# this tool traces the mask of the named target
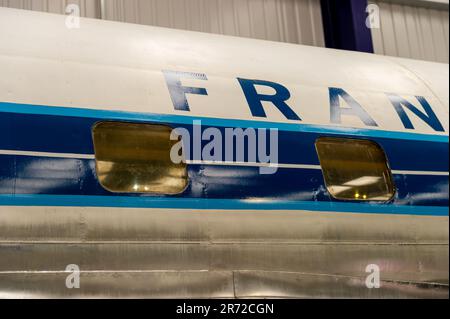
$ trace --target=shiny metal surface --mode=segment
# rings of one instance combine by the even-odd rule
[[[231,298],[262,297],[301,298],[305,297],[334,298],[448,298],[448,217],[439,217],[298,212],[276,211],[255,212],[243,211],[213,211],[195,212],[183,210],[19,207],[0,207],[0,298],[46,298],[50,297],[77,298],[121,297],[126,298],[162,298],[175,297],[208,298],[212,297]],[[380,289],[369,289],[364,285],[368,274],[364,271],[369,264],[380,265],[382,285]],[[67,289],[65,267],[70,264],[78,264],[82,272],[80,289]]]

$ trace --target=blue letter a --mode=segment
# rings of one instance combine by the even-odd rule
[[[331,118],[331,122],[337,124],[342,124],[342,115],[356,116],[360,118],[363,123],[367,126],[378,126],[376,122],[372,118],[356,100],[348,94],[345,90],[338,88],[329,88]],[[340,98],[341,96],[350,108],[341,108],[340,103]]]

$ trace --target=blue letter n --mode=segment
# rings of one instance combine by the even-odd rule
[[[414,129],[414,125],[413,125],[404,108],[405,107],[426,123],[436,131],[440,132],[444,132],[445,130],[436,115],[433,111],[430,105],[424,97],[418,96],[416,97],[422,106],[425,112],[425,114],[418,109],[408,101],[395,94],[386,94],[393,105],[403,124],[406,129]]]

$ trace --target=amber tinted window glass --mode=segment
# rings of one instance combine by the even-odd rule
[[[111,122],[97,123],[93,130],[93,136],[95,151],[97,176],[102,186],[111,192],[128,193],[176,194],[182,192],[187,185],[187,174],[186,163],[175,164],[171,161],[170,154],[171,148],[177,141],[170,141],[171,128],[161,125],[139,124]]]
[[[384,151],[374,142],[363,140],[344,139],[336,138],[321,138],[316,143],[316,147],[322,168],[325,181],[329,192],[334,198],[342,200],[371,201],[388,201],[394,196],[395,190],[391,174]]]

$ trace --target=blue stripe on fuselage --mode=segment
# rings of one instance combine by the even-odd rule
[[[188,165],[189,186],[182,194],[165,197],[183,199],[216,199],[245,200],[250,199],[264,201],[338,202],[330,196],[325,186],[321,170],[282,168],[274,175],[260,175],[258,167],[247,167],[200,165]],[[133,194],[114,194],[107,191],[100,185],[96,177],[94,160],[61,158],[47,158],[43,157],[2,155],[0,159],[0,194],[20,195],[35,194],[40,194],[74,196],[104,196],[109,197],[124,196],[138,198],[153,198],[156,196]],[[397,191],[391,204],[399,206],[448,206],[449,202],[448,185],[448,176],[418,176],[394,175],[394,181]]]
[[[0,112],[5,112],[38,115],[46,115],[87,118],[95,118],[99,120],[111,120],[138,121],[189,125],[196,121],[201,120],[204,125],[214,127],[233,127],[274,128],[283,131],[303,132],[327,134],[334,134],[359,137],[373,137],[395,139],[419,141],[440,142],[449,142],[449,135],[439,135],[389,131],[370,129],[355,128],[307,124],[299,123],[280,123],[261,121],[229,119],[175,115],[144,113],[139,113],[123,111],[102,110],[78,108],[21,104],[0,102]]]
[[[410,215],[427,216],[448,216],[449,212],[448,207],[410,206],[398,205],[363,204],[359,203],[329,202],[317,202],[283,201],[273,200],[269,201],[245,200],[199,199],[181,199],[146,197],[124,197],[118,196],[114,197],[102,196],[65,196],[43,195],[18,195],[14,196],[6,195],[0,195],[0,206],[24,206],[71,207],[94,207],[139,208],[180,209],[186,209],[198,211],[207,210],[239,210],[246,211],[250,210],[254,211],[275,210],[298,210],[324,212],[357,213],[372,214]]]
[[[8,150],[81,154],[93,154],[91,131],[93,125],[100,120],[112,120],[167,124],[186,128],[192,132],[192,122],[198,118],[175,115],[162,115],[52,107],[0,103],[0,149]],[[374,140],[384,148],[392,170],[431,171],[448,172],[448,136],[439,136],[408,133],[403,133],[298,124],[285,124],[265,122],[201,118],[204,130],[213,125],[223,131],[225,127],[279,128],[279,163],[319,165],[314,143],[320,136],[336,136]],[[296,206],[292,202],[307,203],[315,207],[342,203],[330,198],[323,181],[321,170],[289,169],[280,169],[276,175],[261,175],[258,168],[227,166],[189,165],[190,186],[182,195],[162,198],[168,203],[202,200],[227,201],[242,203],[249,199],[262,202],[270,201],[285,203],[290,207]],[[10,195],[3,202],[22,204],[19,198],[36,199],[32,194],[42,194],[50,197],[37,197],[39,202],[43,198],[52,199],[71,198],[89,198],[81,201],[95,206],[95,198],[101,203],[110,200],[112,206],[124,201],[132,205],[152,205],[160,199],[151,196],[110,194],[99,185],[95,175],[95,162],[91,160],[0,155],[0,194]],[[409,207],[425,207],[448,208],[448,176],[417,176],[395,175],[395,181],[398,191],[391,205],[381,205],[381,207],[399,207],[406,212]],[[370,204],[356,203],[360,207],[375,207]],[[47,201],[45,206],[52,206],[52,202]],[[325,205],[314,206],[317,202]]]
[[[0,111],[13,110],[17,113],[2,112],[0,118],[0,149],[26,151],[61,153],[94,154],[91,133],[92,126],[98,121],[107,120],[135,121],[150,123],[164,123],[173,126],[185,127],[192,132],[192,122],[201,119],[177,115],[162,115],[66,108],[10,104],[0,103]],[[315,140],[322,136],[341,136],[355,138],[371,139],[380,144],[386,152],[392,170],[433,171],[449,171],[448,136],[404,133],[322,126],[315,126],[300,124],[288,124],[264,122],[202,118],[202,128],[206,129],[211,126],[217,126],[223,131],[225,127],[250,127],[279,128],[279,163],[290,164],[319,165],[319,163],[314,145]],[[14,130],[14,137],[10,135]]]

